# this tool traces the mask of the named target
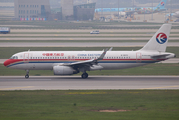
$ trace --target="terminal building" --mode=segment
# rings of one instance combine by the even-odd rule
[[[95,9],[95,7],[96,3],[90,3],[89,0],[87,4],[75,5],[74,7],[73,2],[73,0],[61,0],[62,15],[62,19],[65,20],[90,20],[90,19],[93,20]]]
[[[61,3],[62,15],[63,20],[69,20],[73,19],[73,0],[61,0]]]
[[[49,15],[51,11],[50,12],[50,7],[49,0],[14,0],[15,17],[16,19],[27,20],[44,20],[48,19]]]
[[[61,8],[59,5],[59,10],[56,12],[54,12],[55,10],[51,10],[49,0],[14,0],[15,18],[15,19],[20,20],[41,20],[93,20],[94,15],[95,11],[95,7],[96,3],[90,3],[79,5],[75,5],[74,7],[73,0],[61,0]],[[50,11],[54,11],[52,12]]]
[[[96,3],[90,3],[86,4],[78,5],[74,6],[74,19],[77,20],[93,20],[94,15],[95,11],[95,7]]]

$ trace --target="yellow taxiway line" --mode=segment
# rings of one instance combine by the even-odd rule
[[[0,89],[1,90],[11,90],[18,89],[29,88],[33,88],[35,86],[26,86],[24,87],[18,87],[8,88],[4,88]]]

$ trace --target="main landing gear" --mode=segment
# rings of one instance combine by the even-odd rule
[[[86,73],[84,73],[80,76],[84,79],[88,78],[88,74]]]
[[[28,79],[29,77],[29,70],[26,70],[26,73],[25,78]]]

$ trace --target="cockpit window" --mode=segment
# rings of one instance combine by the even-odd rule
[[[13,56],[9,59],[18,59],[18,57],[17,56]]]

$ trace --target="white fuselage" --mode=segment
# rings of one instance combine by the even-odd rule
[[[60,65],[62,65],[66,63],[70,63],[84,61],[93,59],[97,59],[102,53],[104,51],[28,51],[26,52],[22,52],[15,54],[13,59],[9,59],[5,65],[10,68],[26,70],[53,70],[53,66]],[[98,61],[98,65],[102,67],[91,67],[91,69],[89,70],[105,69],[105,70],[110,69],[123,69],[128,68],[135,67],[151,63],[153,63],[165,60],[171,57],[169,56],[168,58],[152,59],[151,56],[154,55],[159,55],[162,53],[156,52],[139,51],[108,51],[103,59],[103,60]],[[173,56],[174,54],[169,53],[174,57]]]

